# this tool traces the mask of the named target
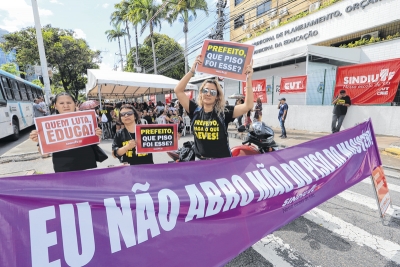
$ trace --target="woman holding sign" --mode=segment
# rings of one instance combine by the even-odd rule
[[[137,112],[132,105],[123,105],[120,110],[119,116],[121,120],[125,127],[116,133],[112,146],[113,154],[123,162],[129,163],[130,165],[149,164],[154,164],[153,160],[153,156],[151,153],[137,154],[136,151],[136,147],[135,134],[136,124],[140,124],[140,119]]]
[[[216,158],[231,157],[228,141],[227,124],[236,118],[251,110],[253,106],[253,91],[251,86],[253,70],[252,65],[248,65],[245,72],[247,76],[246,84],[251,85],[247,88],[247,92],[244,103],[239,105],[226,107],[222,88],[216,80],[208,80],[204,81],[199,90],[200,93],[197,99],[197,104],[189,100],[188,96],[183,92],[187,84],[194,74],[197,66],[202,64],[202,59],[200,54],[196,59],[190,71],[183,77],[174,90],[177,97],[182,106],[188,113],[191,120],[191,126],[193,129],[194,135],[195,149],[196,157],[200,159],[211,159]]]
[[[95,151],[92,146],[84,146],[68,150],[53,153],[52,158],[54,170],[56,172],[64,172],[85,170],[90,169],[97,168]],[[76,106],[74,97],[70,94],[66,92],[61,92],[55,96],[54,101],[55,114],[62,114],[74,112],[76,111]],[[35,142],[38,142],[38,132],[34,129],[30,134],[30,139]],[[102,130],[99,128],[95,128],[95,133],[100,139],[102,135]],[[40,154],[40,148],[39,151]]]

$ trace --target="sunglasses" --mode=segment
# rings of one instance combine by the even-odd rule
[[[130,116],[134,115],[134,112],[133,111],[130,111],[126,112],[122,112],[120,113],[121,117]]]
[[[217,90],[206,88],[202,88],[201,91],[202,94],[206,94],[210,93],[211,96],[217,96],[218,93]]]

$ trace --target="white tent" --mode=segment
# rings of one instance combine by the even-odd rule
[[[87,72],[88,80],[86,86],[86,93],[88,97],[98,97],[110,99],[134,98],[146,95],[172,93],[179,81],[162,75],[147,74],[126,72],[110,71],[95,69],[88,69]],[[187,85],[185,90],[197,90],[197,86],[189,83]]]

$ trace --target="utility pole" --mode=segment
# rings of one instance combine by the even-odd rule
[[[214,33],[209,35],[209,38],[217,40],[223,40],[223,34],[225,23],[225,17],[224,10],[227,4],[227,0],[218,0],[217,4],[216,5],[217,9],[216,11],[217,15],[217,19],[216,22],[217,22],[215,31]]]
[[[50,86],[50,82],[48,72],[47,63],[44,46],[43,42],[43,38],[42,34],[40,21],[38,9],[37,0],[31,0],[32,4],[34,19],[36,31],[37,40],[40,59],[45,90],[45,100],[48,106],[49,104],[50,106],[50,100],[49,100],[51,92]]]

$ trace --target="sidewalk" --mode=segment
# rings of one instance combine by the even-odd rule
[[[282,139],[277,135],[281,132],[281,128],[273,128],[275,135],[275,142],[281,147],[289,147],[293,146],[312,140],[331,134],[330,133],[314,132],[305,131],[299,130],[287,130],[287,139]],[[381,152],[385,152],[391,155],[400,156],[400,137],[388,136],[376,135],[377,140],[379,149]],[[233,138],[237,138],[242,140],[247,133],[239,133],[234,125],[229,125],[228,130],[229,137]]]

